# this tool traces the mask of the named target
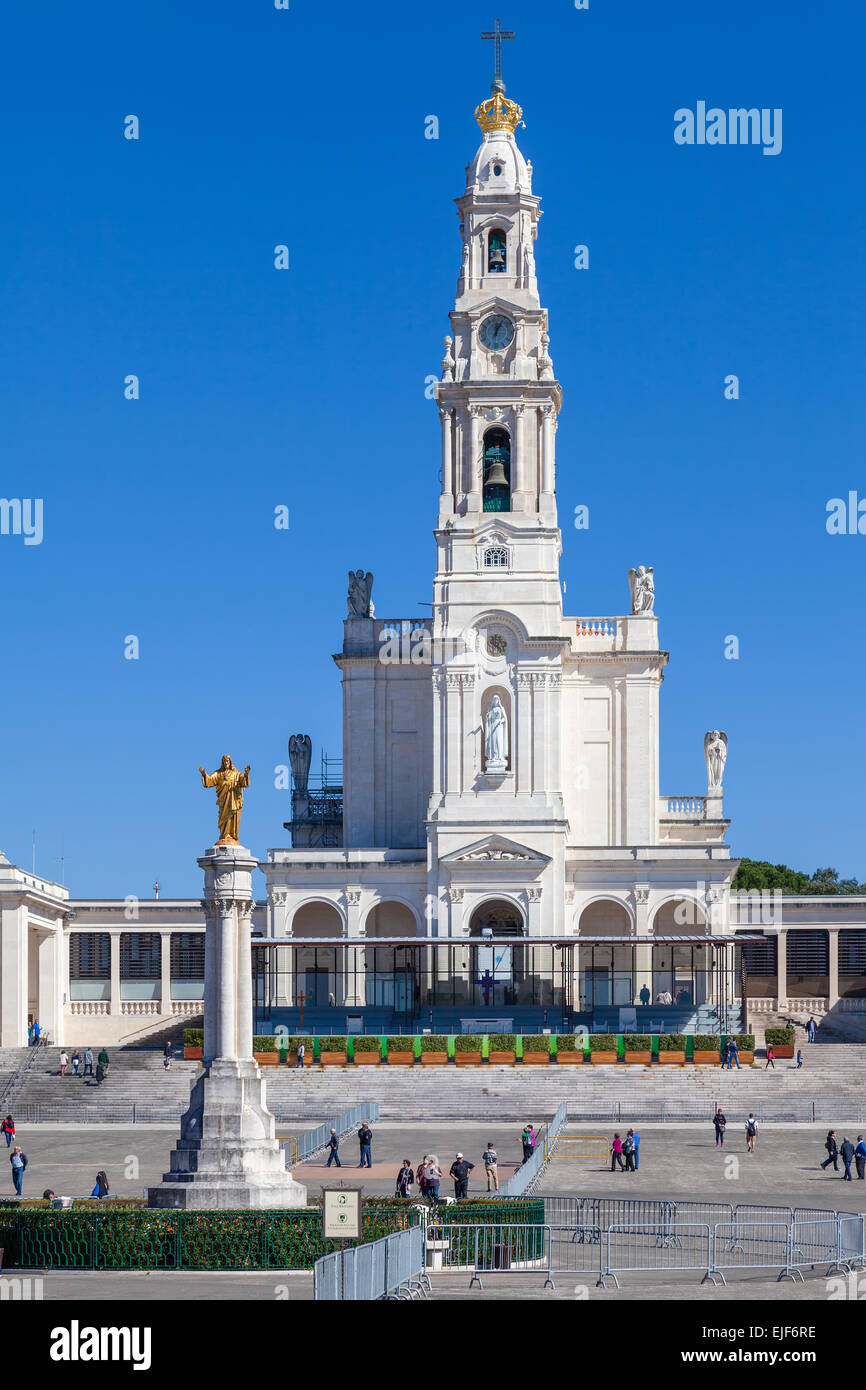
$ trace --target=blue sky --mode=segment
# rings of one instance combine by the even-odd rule
[[[44,498],[44,543],[1,536],[4,749],[0,848],[28,867],[35,828],[38,871],[87,896],[199,892],[196,857],[211,840],[215,810],[196,773],[226,751],[254,768],[241,837],[258,854],[285,842],[290,797],[272,786],[290,732],[309,731],[315,750],[341,751],[340,679],[330,656],[341,644],[348,567],[373,569],[379,615],[413,616],[431,596],[440,429],[424,378],[437,371],[460,259],[454,200],[479,137],[472,109],[488,93],[493,55],[479,37],[498,13],[518,38],[503,47],[507,89],[526,111],[520,138],[545,207],[536,259],[565,403],[556,444],[567,613],[623,613],[630,564],[654,564],[662,643],[672,654],[662,692],[662,792],[702,794],[704,730],[721,726],[731,739],[725,790],[734,852],[866,877],[862,832],[865,536],[827,536],[826,501],[866,487],[863,459],[863,23],[852,6],[733,2],[693,19],[682,5],[536,3],[361,6],[294,0],[286,13],[267,1],[73,6],[52,2],[7,13],[2,113],[5,211],[1,233],[3,496]],[[697,104],[783,108],[783,152],[674,144],[674,111]],[[577,503],[591,507],[587,533],[569,524]],[[290,246],[290,271],[272,268],[276,243]],[[590,246],[590,270],[573,269],[575,244]],[[123,399],[126,374],[140,376],[141,400]],[[123,139],[124,117],[139,115],[141,139]],[[140,660],[123,659],[125,635],[140,637]],[[739,375],[740,400],[723,399],[726,374]],[[290,507],[290,530],[273,530],[276,505]],[[726,635],[740,637],[740,660],[723,659]],[[424,139],[426,115],[439,116],[439,140]]]

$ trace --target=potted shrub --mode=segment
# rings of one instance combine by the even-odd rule
[[[754,1062],[754,1052],[755,1040],[754,1035],[750,1034],[737,1035],[736,1039],[739,1061],[744,1065],[752,1065]]]
[[[386,1039],[387,1059],[387,1066],[413,1066],[415,1059],[415,1038],[411,1036],[391,1036]]]
[[[307,1068],[312,1066],[314,1062],[314,1038],[310,1036],[291,1036],[286,1039],[287,1045],[286,1064],[291,1067],[297,1067],[297,1056],[299,1044],[303,1041],[304,1049],[303,1067]]]
[[[203,1056],[203,1039],[204,1033],[203,1029],[188,1028],[183,1030],[184,1060],[201,1060]]]
[[[381,1060],[381,1037],[374,1035],[358,1035],[353,1038],[353,1059],[355,1065],[378,1065]]]
[[[556,1035],[556,1065],[578,1065],[583,1063],[584,1059],[583,1047],[577,1048],[575,1034],[566,1034],[564,1035]]]
[[[488,1036],[488,1060],[491,1065],[515,1065],[516,1036],[512,1034],[502,1034]]]
[[[524,1065],[549,1065],[551,1056],[550,1047],[550,1037],[546,1035],[523,1035],[522,1042],[523,1053],[522,1058]]]
[[[592,1065],[614,1064],[618,1061],[617,1040],[616,1035],[604,1034],[606,1035],[589,1035],[591,1061]]]
[[[460,1034],[455,1037],[454,1047],[455,1051],[455,1063],[459,1066],[481,1065],[483,1040],[480,1035]]]
[[[421,1061],[423,1066],[432,1066],[436,1065],[443,1066],[448,1063],[447,1035],[423,1034],[420,1039]]]
[[[332,1035],[319,1037],[319,1058],[321,1066],[345,1066],[348,1060],[347,1051],[347,1036]]]
[[[659,1047],[658,1060],[660,1064],[679,1065],[685,1064],[686,1052],[686,1037],[682,1034],[660,1034],[659,1039]]]
[[[780,1028],[776,1027],[765,1029],[765,1042],[767,1047],[772,1046],[774,1050],[774,1056],[778,1059],[793,1059],[795,1049],[795,1030],[791,1028]]]
[[[623,1041],[625,1053],[625,1060],[627,1064],[638,1064],[650,1066],[652,1058],[652,1040],[651,1035],[633,1035],[629,1034],[624,1036]]]
[[[262,1065],[278,1065],[280,1056],[277,1047],[277,1040],[275,1036],[253,1037],[253,1052],[255,1061]]]
[[[693,1041],[693,1061],[695,1065],[719,1065],[721,1058],[721,1039],[719,1035],[705,1035],[695,1034]]]

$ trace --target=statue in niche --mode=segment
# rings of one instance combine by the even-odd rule
[[[308,734],[290,736],[288,747],[291,770],[295,789],[301,795],[306,794],[311,760],[311,740]]]
[[[507,766],[508,729],[507,716],[499,696],[495,695],[488,710],[485,722],[485,748],[486,768],[488,772],[504,772]]]
[[[654,587],[653,567],[648,568],[641,565],[637,569],[631,568],[628,573],[629,585],[631,594],[633,615],[652,615],[655,595]]]
[[[348,608],[347,617],[352,618],[369,618],[374,616],[374,609],[371,600],[371,595],[373,576],[371,572],[364,573],[362,568],[354,572],[348,571],[349,585],[347,598]]]
[[[727,752],[728,740],[725,732],[715,730],[705,733],[704,746],[709,791],[721,791]]]

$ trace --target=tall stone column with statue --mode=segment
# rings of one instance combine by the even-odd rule
[[[306,1188],[293,1180],[275,1136],[275,1119],[266,1106],[265,1084],[252,1052],[252,991],[251,922],[253,909],[252,872],[257,862],[237,839],[245,789],[249,784],[249,767],[241,774],[226,754],[219,769],[211,775],[200,769],[204,786],[216,788],[220,837],[198,862],[204,873],[205,945],[204,1049],[203,1070],[192,1089],[189,1107],[181,1121],[181,1134],[162,1182],[148,1189],[150,1207],[198,1209],[292,1208],[306,1205]]]

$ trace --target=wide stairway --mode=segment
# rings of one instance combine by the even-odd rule
[[[702,1118],[709,1115],[714,1104],[721,1104],[732,1119],[751,1109],[767,1118],[811,1120],[813,1103],[815,1121],[866,1118],[866,1046],[851,1043],[804,1046],[804,1069],[797,1071],[792,1061],[779,1061],[775,1071],[764,1071],[763,1060],[738,1072],[709,1067],[582,1066],[433,1068],[421,1067],[263,1068],[269,1105],[279,1120],[321,1119],[364,1100],[379,1101],[381,1119],[495,1118],[530,1119],[552,1111],[566,1099],[573,1118],[617,1118],[612,1109],[618,1105],[623,1116]],[[59,1048],[45,1048],[33,1060],[26,1049],[10,1049],[0,1055],[0,1094],[15,1066],[31,1061],[20,1088],[7,1106],[21,1120],[73,1119],[86,1105],[88,1120],[132,1122],[131,1106],[136,1105],[136,1121],[173,1120],[185,1105],[201,1064],[174,1059],[169,1072],[164,1071],[161,1050],[112,1049],[110,1074],[101,1087],[92,1078],[59,1077]]]

